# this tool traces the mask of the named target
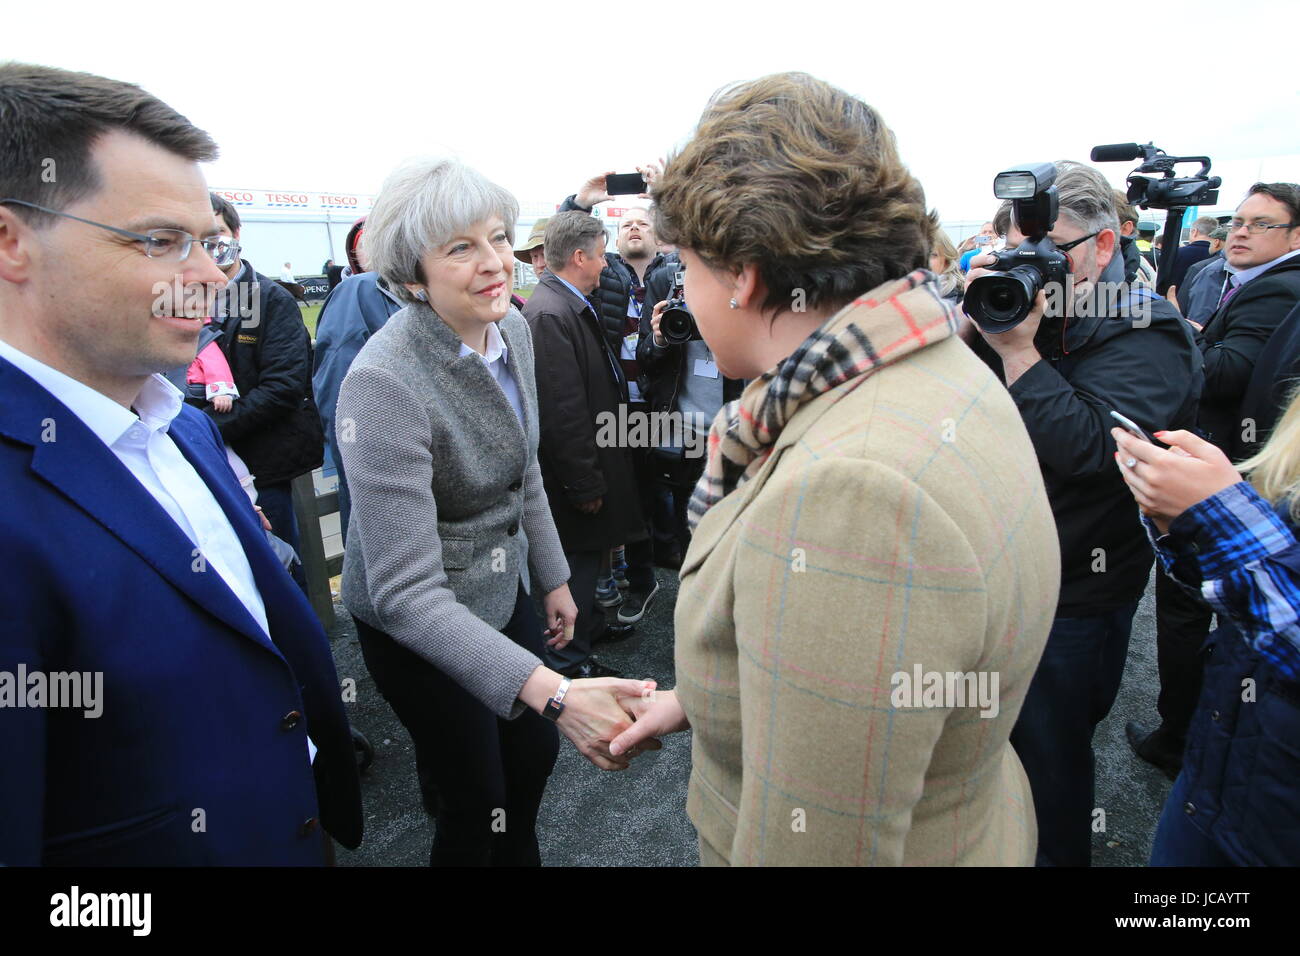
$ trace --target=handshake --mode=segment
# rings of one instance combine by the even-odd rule
[[[642,681],[611,678],[574,679],[565,697],[565,708],[558,721],[559,728],[592,763],[605,770],[627,770],[632,758],[646,751],[662,749],[660,736],[689,728],[675,691],[658,691],[653,680]]]
[[[662,749],[658,736],[690,727],[673,691],[658,691],[653,680],[642,681],[616,678],[586,678],[572,680],[557,725],[583,755],[602,770],[624,770],[630,765],[630,759],[645,751]],[[544,599],[544,616],[548,647],[563,647],[571,641],[577,616],[577,609],[566,583],[549,592]],[[559,684],[560,675],[546,667],[537,667],[520,692],[520,700],[540,714]]]

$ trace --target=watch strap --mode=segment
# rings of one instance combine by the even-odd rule
[[[552,721],[556,721],[565,708],[564,700],[572,683],[571,677],[564,677],[554,695],[548,699],[541,715]]]

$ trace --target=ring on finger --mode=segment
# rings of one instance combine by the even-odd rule
[[[1136,467],[1137,461],[1135,458],[1131,457],[1124,461],[1124,464],[1127,468],[1132,469]]]

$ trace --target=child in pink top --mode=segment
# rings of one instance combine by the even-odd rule
[[[224,413],[230,411],[234,400],[240,396],[228,363],[219,345],[221,330],[213,325],[212,317],[208,317],[205,326],[200,335],[197,354],[187,373],[187,382],[191,385],[204,387],[204,397],[212,403],[215,410]]]

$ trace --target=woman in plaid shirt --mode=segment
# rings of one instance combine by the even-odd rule
[[[1220,449],[1185,431],[1155,433],[1171,452],[1115,429],[1118,465],[1139,505],[1165,572],[1207,602],[1219,615],[1220,627],[1208,637],[1202,696],[1190,730],[1183,768],[1166,803],[1153,845],[1151,865],[1297,865],[1300,855],[1300,493],[1300,395],[1291,404],[1265,449],[1239,467],[1252,478],[1247,482]]]

